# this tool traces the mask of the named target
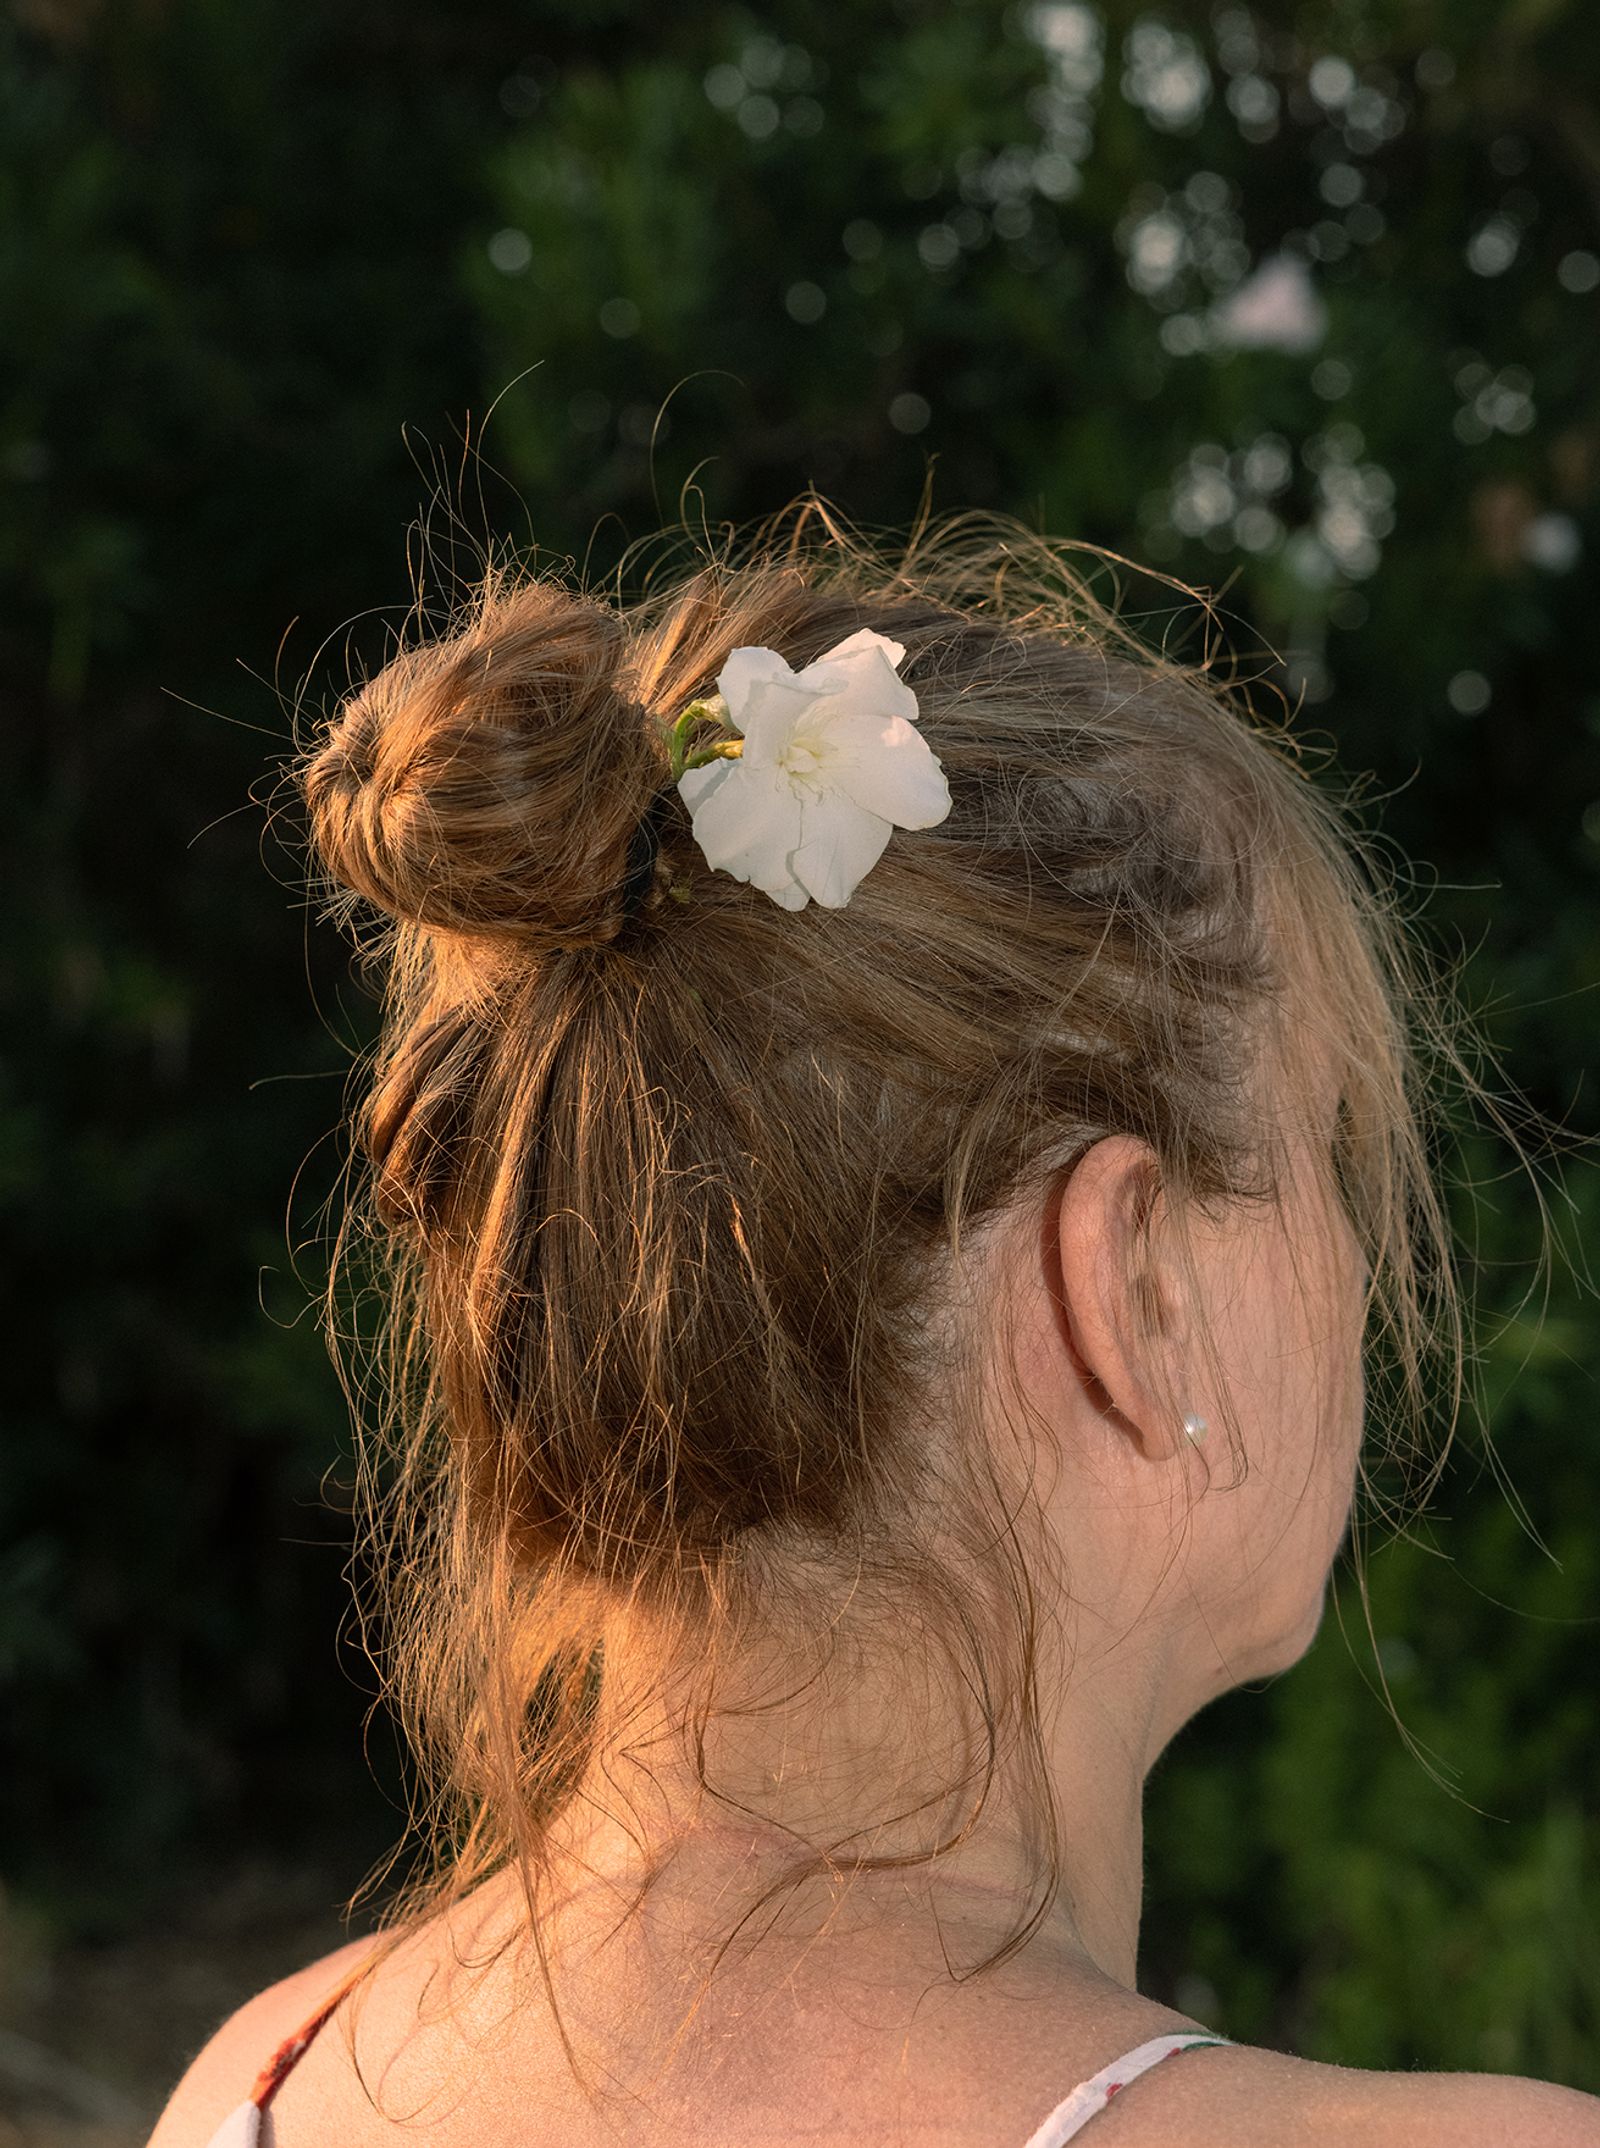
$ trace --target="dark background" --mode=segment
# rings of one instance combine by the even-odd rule
[[[1414,899],[1521,1096],[1584,1138],[1600,1131],[1593,1066],[1600,968],[1600,690],[1594,562],[1600,543],[1600,99],[1592,15],[1581,0],[1155,8],[944,0],[744,7],[246,0],[17,0],[0,32],[0,817],[10,881],[0,929],[0,1183],[7,1209],[0,1594],[0,2142],[134,2143],[196,2043],[233,2002],[340,1938],[336,1909],[400,1829],[400,1776],[344,1620],[349,1432],[313,1310],[338,1182],[341,1084],[373,1015],[331,933],[309,932],[293,826],[272,804],[295,706],[309,718],[405,618],[424,513],[444,564],[468,573],[487,532],[605,564],[680,508],[747,519],[814,482],[867,524],[903,527],[931,482],[934,508],[998,507],[1219,591],[1237,648],[1370,787],[1372,823],[1414,860]],[[1600,1875],[1596,1875],[1596,1318],[1581,1262],[1595,1237],[1596,1169],[1581,1152],[1526,1175],[1487,1132],[1450,1159],[1495,1460],[1470,1422],[1429,1516],[1371,1559],[1373,1634],[1347,1574],[1312,1655],[1288,1677],[1208,1710],[1158,1767],[1151,1791],[1144,1985],[1238,2037],[1356,2065],[1513,2069],[1600,2090]],[[1541,1194],[1567,1254],[1541,1267]]]

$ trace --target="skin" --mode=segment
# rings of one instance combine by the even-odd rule
[[[1200,1303],[1189,1294],[1170,1219],[1157,1201],[1146,1268],[1134,1222],[1150,1185],[1150,1151],[1121,1135],[1093,1144],[1047,1201],[1022,1206],[993,1242],[989,1286],[1011,1295],[1019,1381],[1031,1407],[1045,1515],[1072,1581],[1072,1674],[1056,1686],[1045,1734],[1062,1820],[1062,1897],[1032,1944],[991,1976],[959,1984],[942,1970],[952,1950],[974,1962],[1013,1927],[1018,1849],[1003,1822],[974,1837],[931,1883],[925,1874],[878,1875],[793,1916],[722,1971],[677,2069],[662,2071],[681,2020],[686,1967],[726,1925],[739,1885],[769,1869],[777,1831],[731,1825],[659,1751],[625,1814],[592,1812],[563,1847],[572,1882],[547,1931],[566,1978],[571,2024],[614,2081],[649,2096],[648,2136],[662,2148],[811,2139],[840,2147],[1022,2142],[1071,2085],[1143,2039],[1193,2024],[1136,1992],[1144,1781],[1165,1744],[1212,1697],[1292,1666],[1313,1641],[1349,1515],[1361,1438],[1364,1263],[1343,1215],[1320,1199],[1333,1096],[1298,1150],[1286,1211],[1238,1211],[1196,1224]],[[1460,2148],[1465,2141],[1598,2148],[1600,2101],[1543,2084],[1478,2075],[1376,2075],[1242,2048],[1208,2050],[1159,2067],[1095,2122],[1094,2148],[1216,2147],[1306,2141]],[[416,1938],[373,1981],[357,2036],[364,2071],[396,2118],[426,2110],[429,2148],[561,2139],[577,2148],[624,2136],[576,2100],[515,1948],[460,1999],[445,2000],[452,1945],[519,1926],[515,1895],[491,1881],[441,1931]],[[871,1683],[831,1696],[825,1725],[762,1718],[713,1733],[712,1780],[802,1827],[835,1818],[835,1786],[875,1753],[894,1694]],[[150,2148],[202,2148],[277,2038],[294,2028],[363,1943],[252,2001],[202,2053],[169,2106]],[[275,2148],[352,2147],[398,2137],[357,2090],[342,2036],[323,2033],[277,2099]],[[1221,1400],[1195,1341],[1203,1320],[1215,1337],[1249,1471],[1233,1484]],[[663,1876],[632,1915],[639,1838],[676,1845]],[[1185,1408],[1209,1420],[1203,1446],[1183,1436]]]
[[[1309,1649],[1321,1621],[1331,1569],[1348,1525],[1361,1440],[1364,1260],[1341,1206],[1324,1195],[1336,1095],[1319,1099],[1319,1122],[1295,1144],[1285,1206],[1189,1220],[1201,1296],[1193,1296],[1168,1210],[1157,1200],[1146,1262],[1135,1221],[1155,1179],[1152,1151],[1126,1135],[1095,1142],[1046,1201],[1023,1202],[992,1238],[980,1290],[1009,1301],[1018,1390],[1037,1443],[1035,1479],[1070,1588],[1070,1669],[1058,1663],[1045,1737],[1061,1817],[1064,1887],[1043,1937],[1055,1959],[1133,1993],[1142,1885],[1142,1801],[1145,1778],[1170,1739],[1209,1701],[1234,1687],[1285,1671]],[[811,1836],[846,1825],[832,1791],[841,1780],[873,1785],[876,1811],[901,1759],[882,1727],[904,1720],[906,1667],[852,1664],[812,1713],[714,1727],[708,1742],[712,1780],[747,1808],[778,1814]],[[870,1901],[897,1924],[950,1917],[1003,1938],[1026,1880],[1025,1850],[1000,1798],[997,1816],[938,1870],[853,1882],[847,1917],[871,1924]],[[684,1842],[683,1871],[699,1889],[731,1861],[766,1870],[762,1832],[733,1829],[654,1748],[638,1794],[650,1828]],[[1237,1484],[1224,1432],[1224,1401],[1197,1338],[1212,1335],[1248,1466]],[[573,1849],[593,1870],[631,1867],[622,1833],[600,1826]],[[923,1846],[927,1823],[875,1838],[882,1849]],[[1199,1446],[1182,1431],[1186,1409],[1208,1421]],[[928,1776],[904,1770],[911,1792],[926,1792]]]
[[[1123,1278],[1135,1257],[1131,1213],[1147,1159],[1138,1142],[1119,1136],[1098,1143],[1071,1174],[1039,1272],[1030,1280],[1025,1375],[1053,1423],[1058,1470],[1046,1509],[1078,1602],[1075,1661],[1055,1707],[1051,1748],[1079,1946],[1106,1975],[1133,1989],[1142,1879],[1142,1793],[1147,1772],[1174,1735],[1210,1700],[1235,1687],[1285,1671],[1309,1649],[1321,1622],[1331,1569],[1349,1521],[1362,1429],[1361,1335],[1365,1264],[1343,1211],[1320,1200],[1316,1161],[1303,1143],[1287,1209],[1192,1226],[1204,1311],[1232,1392],[1247,1469],[1237,1483],[1223,1433],[1224,1404],[1198,1346],[1195,1314],[1175,1261],[1157,1273],[1159,1319],[1140,1324]],[[1168,1394],[1208,1422],[1205,1441],[1190,1442]]]

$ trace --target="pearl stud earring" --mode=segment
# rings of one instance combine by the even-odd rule
[[[1186,1436],[1191,1442],[1198,1444],[1205,1439],[1208,1428],[1204,1418],[1192,1413],[1185,1416],[1183,1422],[1183,1429]]]

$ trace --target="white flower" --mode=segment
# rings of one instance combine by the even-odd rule
[[[742,753],[685,770],[677,782],[708,863],[758,887],[787,909],[800,909],[811,898],[830,909],[842,906],[882,854],[893,827],[926,828],[946,818],[951,796],[939,760],[914,726],[919,715],[916,694],[896,675],[905,647],[866,628],[853,634],[796,674],[776,651],[762,647],[735,649],[717,677],[730,728],[743,734]]]

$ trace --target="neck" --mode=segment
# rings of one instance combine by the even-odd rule
[[[845,1832],[821,1795],[821,1785],[853,1779],[849,1753],[794,1728],[767,1747],[712,1722],[706,1740],[707,1792],[688,1770],[660,1766],[656,1746],[640,1764],[647,1772],[636,1787],[612,1763],[579,1821],[568,1823],[558,1862],[624,1894],[666,1860],[676,1889],[722,1912],[738,1894],[759,1889]],[[1047,1733],[1045,1750],[1057,1807],[1060,1888],[1031,1942],[1079,1972],[1135,1992],[1143,1875],[1143,1786],[1159,1749],[1157,1711],[1140,1701],[1143,1682],[1124,1665],[1097,1678],[1076,1678]],[[937,1800],[910,1822],[863,1830],[835,1854],[842,1876],[829,1888],[830,1922],[844,1905],[851,1933],[911,1936],[959,1922],[971,1939],[1003,1940],[1038,1894],[1042,1878],[1015,1817],[1002,1810],[983,1814],[967,1839],[932,1862],[855,1875],[848,1870],[852,1856],[912,1854],[941,1839],[926,1817]],[[903,1777],[866,1810],[912,1811],[930,1788],[924,1773]]]

